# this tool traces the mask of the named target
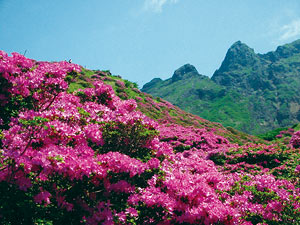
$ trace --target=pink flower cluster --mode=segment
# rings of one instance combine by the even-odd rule
[[[288,130],[283,130],[279,132],[281,133],[277,135],[276,138],[289,137],[293,135],[294,131],[294,129],[290,128],[286,129]]]
[[[9,82],[9,85],[4,86],[4,89],[0,95],[2,100],[5,100],[9,97],[6,95],[10,94],[13,96],[31,97],[36,100],[37,105],[35,106],[41,107],[45,106],[46,102],[50,99],[57,95],[61,91],[66,91],[68,87],[67,83],[64,79],[68,72],[74,71],[78,72],[81,70],[79,66],[74,64],[69,63],[64,61],[55,63],[43,62],[37,62],[33,60],[27,58],[17,53],[13,53],[10,58],[5,52],[1,51],[0,54],[0,72],[5,80]],[[7,101],[2,101],[2,104],[6,102]],[[46,92],[40,90],[47,90]]]
[[[252,175],[244,173],[225,173],[209,159],[212,154],[225,152],[233,146],[224,138],[204,129],[198,129],[176,125],[160,125],[135,109],[137,105],[134,100],[122,100],[116,96],[111,86],[99,81],[93,82],[94,87],[67,93],[69,79],[66,76],[74,76],[81,70],[78,65],[65,62],[51,63],[34,61],[16,53],[10,56],[0,51],[0,66],[1,104],[5,106],[7,111],[1,115],[1,123],[9,126],[1,126],[0,173],[0,185],[7,184],[30,197],[35,203],[37,219],[47,220],[55,219],[57,223],[78,218],[74,223],[99,224],[251,224],[261,217],[260,222],[270,221],[279,223],[294,222],[299,214],[299,190],[292,182],[277,179],[271,175]],[[289,217],[282,216],[289,207],[293,208],[293,216]],[[10,219],[5,213],[8,209],[0,212],[1,219]],[[23,199],[19,199],[18,205],[25,204]],[[0,203],[0,208],[8,207],[5,203]],[[51,212],[62,212],[51,217]]]
[[[177,124],[173,124],[169,125],[162,125],[159,127],[160,135],[160,139],[167,142],[172,145],[175,150],[180,151],[191,149],[196,150],[203,153],[205,155],[209,155],[206,153],[210,153],[223,151],[232,145],[228,141],[227,139],[212,132],[205,129],[199,129],[192,127],[184,127]]]
[[[295,218],[298,217],[300,204],[299,201],[293,201],[294,198],[298,198],[300,193],[298,189],[290,182],[286,180],[276,180],[274,176],[266,174],[253,176],[248,174],[233,174],[232,180],[234,188],[236,191],[233,196],[231,190],[222,193],[223,200],[238,209],[242,216],[249,217],[254,216],[259,216],[265,220],[273,223],[284,224],[289,223],[281,218],[281,213],[291,207],[291,208],[295,209],[294,214]]]
[[[129,180],[140,179],[150,179],[143,178],[143,174],[158,170],[160,162],[155,156],[158,151],[160,156],[171,150],[167,147],[155,139],[144,142],[149,146],[143,146],[149,151],[153,158],[145,162],[118,152],[110,152],[101,154],[101,147],[105,145],[103,134],[109,137],[115,133],[108,133],[105,129],[106,124],[113,124],[132,127],[137,122],[146,129],[156,130],[157,124],[136,110],[136,104],[134,100],[121,101],[115,94],[112,88],[101,81],[93,82],[94,88],[79,90],[73,94],[67,93],[68,85],[66,77],[80,71],[80,66],[64,62],[56,63],[36,62],[17,54],[10,56],[1,51],[0,64],[1,86],[7,88],[2,91],[3,99],[1,103],[6,105],[19,104],[19,114],[13,118],[9,118],[9,129],[3,131],[1,158],[0,182],[5,182],[17,185],[19,189],[30,193],[37,204],[48,205],[56,201],[62,210],[73,211],[75,202],[79,201],[83,211],[82,218],[86,218],[86,223],[102,223],[111,221],[110,215],[117,213],[113,207],[108,207],[111,198],[120,195],[133,193],[138,185]],[[87,182],[78,194],[78,198],[70,198],[68,194],[70,187],[64,185],[64,180],[75,188],[78,181]],[[107,214],[99,217],[99,213],[103,211],[103,201]],[[128,174],[125,179],[116,174]],[[22,104],[25,98],[31,105]],[[90,200],[81,200],[87,196]],[[87,218],[93,211],[95,214]],[[88,186],[94,187],[89,191]],[[55,179],[61,179],[60,183]],[[96,145],[97,151],[93,149]],[[103,200],[103,193],[106,197]]]
[[[117,80],[116,83],[117,86],[122,89],[126,88],[125,85],[125,83],[123,81],[119,80]]]
[[[299,148],[300,146],[300,131],[298,131],[296,132],[292,135],[291,141],[290,139],[290,144],[295,148]]]

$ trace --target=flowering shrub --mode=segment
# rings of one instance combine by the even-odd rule
[[[251,144],[240,146],[232,147],[223,152],[215,153],[209,157],[217,164],[220,165],[219,170],[227,174],[232,177],[231,189],[226,191],[221,194],[224,201],[228,201],[237,207],[241,207],[239,211],[245,219],[255,222],[264,221],[268,224],[280,223],[284,224],[288,224],[292,221],[299,221],[300,212],[299,183],[299,174],[297,169],[299,164],[300,157],[300,153],[299,149],[295,149],[288,146],[277,143],[272,145],[258,144]],[[286,213],[292,210],[292,214]]]
[[[1,102],[6,108],[6,114],[1,115],[5,125],[9,125],[8,129],[3,130],[0,179],[2,193],[16,192],[21,198],[14,197],[15,204],[23,206],[17,209],[23,212],[19,218],[11,214],[13,206],[7,206],[8,199],[3,195],[1,210],[3,221],[12,222],[16,220],[32,223],[38,219],[44,219],[61,223],[65,220],[95,224],[107,222],[119,221],[118,217],[112,219],[112,214],[119,213],[126,209],[126,199],[140,185],[144,186],[146,181],[158,170],[158,164],[149,159],[157,153],[150,148],[153,139],[156,135],[156,123],[135,110],[136,105],[134,101],[121,101],[114,93],[111,87],[99,81],[94,83],[94,88],[80,90],[73,94],[67,94],[68,84],[66,80],[68,76],[75,76],[80,70],[79,66],[67,63],[47,63],[35,62],[17,54],[10,57],[1,51],[1,76],[7,90],[3,91],[5,95],[5,101]],[[30,81],[32,74],[41,79]],[[100,211],[106,212],[99,217]],[[22,104],[25,97],[27,104]],[[52,214],[58,210],[61,212]]]
[[[119,80],[117,80],[116,83],[117,86],[123,89],[125,88],[125,83]]]
[[[233,163],[238,164],[243,160],[260,166],[261,159],[254,162],[243,157],[238,158],[230,155],[231,149],[241,150],[241,157],[248,149],[250,154],[260,154],[250,146],[240,147],[230,144],[228,140],[210,131],[177,125],[160,125],[135,109],[137,105],[134,100],[120,100],[110,86],[96,78],[92,88],[80,89],[71,93],[67,92],[69,83],[77,77],[81,69],[78,65],[65,62],[50,63],[46,62],[37,62],[15,53],[10,56],[0,50],[0,68],[1,102],[0,139],[0,215],[2,224],[177,224],[239,224],[276,223],[289,224],[299,222],[299,179],[295,176],[291,180],[279,179],[263,170],[261,174],[255,174],[248,170],[231,170],[216,166]],[[275,159],[292,163],[283,157],[290,157],[282,152],[283,158],[274,158],[275,151],[271,150],[272,154],[262,153],[280,165]],[[299,168],[295,165],[293,174],[299,174]],[[292,154],[298,154],[293,147]],[[262,147],[266,149],[273,147]]]
[[[278,138],[287,137],[291,137],[293,135],[294,131],[294,129],[290,128],[288,128],[288,129],[280,131],[280,133],[275,137]]]
[[[266,174],[253,176],[248,174],[240,174],[234,173],[232,176],[231,185],[232,185],[230,190],[222,191],[221,195],[222,197],[222,201],[226,202],[233,206],[240,212],[242,218],[255,224],[262,222],[266,224],[286,224],[299,223],[300,209],[299,194],[299,187],[298,189],[290,182],[286,180],[276,180],[274,176]]]
[[[300,131],[298,131],[294,133],[290,141],[290,144],[295,148],[299,148],[300,146]]]
[[[259,174],[266,174],[264,173],[272,174],[277,177],[288,179],[296,179],[297,176],[295,175],[294,171],[297,165],[299,165],[300,155],[299,149],[295,149],[290,146],[288,146],[278,143],[270,145],[262,144],[249,144],[242,146],[237,146],[229,148],[226,151],[214,153],[210,155],[210,159],[214,161],[218,165],[220,165],[223,171],[236,172],[244,172],[249,173],[254,175]]]
[[[212,132],[210,132],[205,129],[197,129],[193,127],[185,127],[175,124],[169,125],[161,125],[159,128],[160,134],[160,138],[162,141],[166,141],[172,145],[176,151],[181,151],[193,148],[206,152],[210,152],[215,150],[220,151],[220,148],[225,148],[229,146],[228,140],[221,136],[216,135]]]

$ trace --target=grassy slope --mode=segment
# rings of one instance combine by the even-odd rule
[[[231,128],[225,128],[219,123],[211,122],[194,115],[186,112],[166,101],[160,98],[155,98],[148,94],[142,92],[138,89],[136,84],[123,79],[119,76],[112,76],[109,72],[95,71],[83,69],[82,73],[71,83],[69,90],[71,92],[80,88],[82,89],[87,87],[91,87],[94,80],[100,79],[112,86],[118,96],[123,99],[135,99],[138,104],[138,109],[149,117],[161,123],[166,123],[168,124],[175,123],[186,127],[191,126],[198,128],[204,128],[215,131],[215,133],[225,137],[229,140],[234,143],[242,144],[248,142],[261,142],[261,140],[257,138]],[[124,86],[117,83],[120,81],[124,82]]]
[[[176,105],[187,111],[200,116],[208,120],[221,123],[226,127],[233,127],[239,130],[245,130],[245,124],[250,124],[253,119],[248,109],[249,109],[251,100],[250,97],[243,96],[236,91],[228,91],[223,87],[215,83],[206,77],[192,76],[191,77],[172,83],[170,79],[157,84],[151,89],[151,93],[155,96],[161,97],[171,102],[176,102]],[[253,131],[257,129],[256,127],[252,126]]]

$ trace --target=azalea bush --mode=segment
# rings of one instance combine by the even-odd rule
[[[296,176],[300,170],[294,161],[293,179],[284,179],[264,170],[260,173],[253,173],[249,170],[235,170],[224,165],[232,165],[242,163],[243,157],[238,158],[229,154],[236,149],[242,156],[245,151],[255,154],[252,146],[239,147],[230,143],[227,139],[205,129],[199,129],[174,125],[159,124],[138,111],[135,100],[121,100],[111,87],[96,77],[88,88],[69,91],[69,84],[80,75],[82,69],[78,65],[66,62],[37,62],[14,52],[11,56],[0,50],[0,97],[1,101],[0,138],[0,218],[2,224],[255,224],[259,223],[282,224],[294,224],[299,222],[299,181]],[[290,154],[297,154],[294,143],[290,148],[292,153],[263,153],[276,163],[274,168],[280,164],[275,159],[287,162]],[[252,155],[246,163],[260,165],[261,160],[252,161]],[[124,88],[124,83],[118,82],[118,88]]]
[[[178,152],[185,150],[193,149],[204,152],[208,153],[208,152],[212,153],[215,149],[218,153],[222,148],[227,149],[230,145],[229,141],[225,138],[205,129],[199,129],[192,127],[184,127],[177,124],[162,125],[158,128],[160,132],[160,140],[168,143],[172,145],[175,151]]]
[[[290,143],[293,147],[298,148],[300,147],[300,131],[298,131],[294,133],[290,141]]]
[[[269,145],[263,144],[256,144],[250,143],[243,146],[237,146],[228,148],[223,152],[218,152],[210,156],[210,159],[214,161],[218,165],[220,165],[223,171],[234,172],[245,172],[253,174],[263,174],[267,173],[286,179],[290,179],[298,177],[294,172],[295,168],[299,165],[300,157],[300,149],[294,148],[290,145],[286,145],[281,143],[277,143]]]
[[[293,222],[299,222],[300,214],[300,198],[299,193],[300,189],[299,180],[299,172],[300,150],[292,146],[279,143],[270,145],[262,144],[249,144],[242,146],[232,146],[225,151],[214,153],[209,157],[218,165],[219,171],[233,177],[230,189],[222,192],[223,201],[229,201],[238,208],[240,207],[240,211],[245,219],[255,224],[262,221],[268,224],[292,224]]]

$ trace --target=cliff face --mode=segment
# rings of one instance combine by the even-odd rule
[[[253,49],[249,48],[247,45],[242,43],[239,41],[232,45],[228,51],[224,60],[220,68],[213,74],[212,80],[221,85],[232,87],[239,87],[248,90],[253,89],[251,90],[263,89],[267,87],[268,85],[264,78],[265,76],[265,72],[263,64],[261,61],[259,56],[255,54]]]
[[[142,91],[164,98],[169,101],[187,111],[198,115],[206,119],[219,122],[226,126],[230,126],[248,133],[257,134],[279,127],[288,126],[300,122],[300,40],[278,47],[275,51],[264,54],[256,54],[252,49],[242,42],[238,41],[229,48],[223,61],[219,69],[216,70],[211,79],[203,75],[200,75],[193,66],[188,64],[176,70],[171,78],[164,81],[155,79],[150,82],[143,87]]]

